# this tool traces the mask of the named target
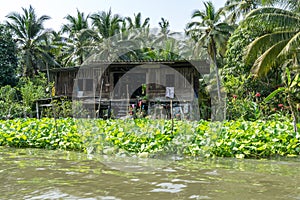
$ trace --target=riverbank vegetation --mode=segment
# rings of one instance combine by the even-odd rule
[[[151,19],[142,17],[142,13],[138,13],[131,17],[123,16],[107,11],[96,11],[88,15],[77,10],[77,16],[66,15],[67,23],[62,25],[62,29],[57,31],[45,29],[44,24],[51,17],[47,15],[37,16],[34,7],[24,8],[22,13],[8,13],[6,22],[0,25],[0,119],[0,145],[20,147],[58,148],[91,152],[114,153],[130,153],[155,155],[163,152],[193,156],[222,156],[255,157],[286,156],[299,155],[300,83],[300,48],[300,5],[298,0],[281,1],[277,0],[259,0],[247,1],[229,0],[218,11],[210,1],[204,2],[203,9],[195,10],[191,17],[192,22],[188,22],[185,28],[186,46],[194,51],[187,56],[176,39],[176,34],[171,31],[171,24],[163,17],[159,23],[159,30],[155,39],[148,40],[136,39],[140,48],[123,55],[118,59],[131,60],[178,60],[184,55],[184,59],[205,58],[211,61],[211,74],[215,78],[203,77],[200,81],[199,102],[200,110],[207,110],[211,92],[215,92],[219,102],[226,102],[226,117],[224,122],[210,122],[210,115],[200,116],[204,119],[198,122],[176,121],[165,121],[144,119],[130,120],[86,120],[80,121],[86,125],[86,133],[81,133],[78,119],[70,119],[72,109],[71,102],[63,103],[53,101],[52,105],[57,104],[55,109],[49,109],[45,116],[60,119],[30,119],[36,115],[35,100],[42,98],[51,98],[55,92],[47,74],[48,69],[79,66],[92,54],[96,51],[105,58],[111,48],[106,42],[111,36],[118,42],[123,42],[134,36],[149,38]],[[210,91],[210,81],[216,83],[216,91]],[[152,48],[158,44],[165,46],[165,50]],[[138,29],[142,34],[131,35],[132,31]],[[225,98],[220,93],[226,93]]]
[[[126,120],[74,119],[72,118],[55,120],[51,118],[36,119],[30,118],[18,119],[1,121],[0,126],[0,145],[5,146],[24,148],[28,147],[33,148],[60,149],[82,151],[89,153],[98,153],[108,155],[121,155],[147,157],[172,156],[176,155],[179,156],[210,157],[217,156],[221,157],[254,158],[267,158],[279,156],[298,156],[300,153],[300,133],[293,132],[293,124],[285,120],[281,121],[270,120],[266,121],[234,121],[214,122],[202,121],[152,120],[146,119]]]

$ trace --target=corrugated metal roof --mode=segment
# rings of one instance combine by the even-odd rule
[[[114,61],[106,60],[94,60],[96,61],[91,60],[87,63],[90,64],[95,64],[93,63],[102,64],[124,64],[122,63],[130,64],[134,64],[151,63],[167,63],[184,62],[189,62],[186,60],[174,60],[156,59],[151,59],[133,60],[123,60],[119,59],[121,60],[112,60]]]
[[[116,60],[112,61],[106,60],[98,60],[94,62],[89,62],[88,64],[84,64],[80,66],[69,67],[59,68],[50,69],[51,72],[68,71],[78,70],[80,68],[95,66],[100,65],[119,65],[117,64],[124,65],[132,65],[151,64],[179,64],[188,63],[193,66],[197,68],[205,68],[209,67],[209,63],[207,61],[203,60],[166,60],[160,59],[154,60],[151,59],[147,60]]]

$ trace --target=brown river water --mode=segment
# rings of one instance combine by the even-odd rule
[[[0,199],[28,199],[32,200],[49,199],[91,199],[115,200],[119,199],[138,200],[143,199],[147,200],[166,199],[220,199],[224,200],[241,199],[300,199],[300,158],[264,160],[223,158],[206,159],[202,158],[194,159],[180,159],[176,158],[162,159],[153,159],[121,157],[109,157],[98,155],[88,155],[83,153],[64,151],[56,151],[36,149],[19,149],[0,147]]]

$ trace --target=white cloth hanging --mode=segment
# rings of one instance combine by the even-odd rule
[[[174,97],[174,87],[166,87],[166,97],[173,99]]]

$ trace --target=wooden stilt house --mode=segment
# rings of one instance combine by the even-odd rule
[[[195,107],[198,101],[199,79],[201,75],[209,73],[209,65],[204,61],[183,61],[116,61],[112,62],[104,61],[99,61],[78,67],[62,68],[54,69],[50,70],[50,76],[55,85],[55,96],[65,96],[80,104],[87,111],[85,116],[94,117],[112,117],[119,118],[127,116],[137,117],[146,116],[157,118],[170,118],[174,117],[185,118],[191,118],[191,111],[195,114]]]

